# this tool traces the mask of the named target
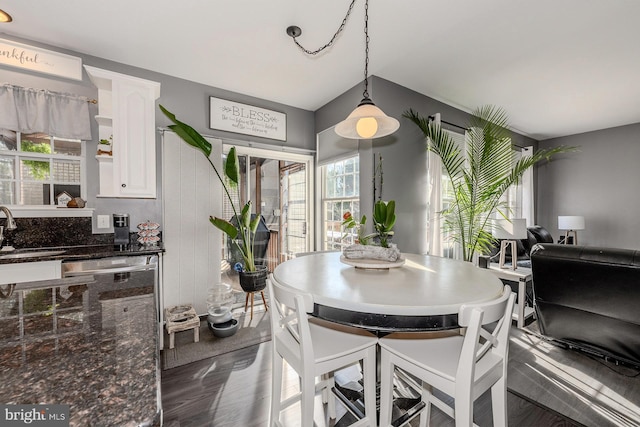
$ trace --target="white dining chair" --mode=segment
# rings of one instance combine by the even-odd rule
[[[316,391],[330,390],[334,385],[333,372],[362,361],[365,416],[351,426],[376,426],[376,359],[377,337],[361,329],[345,327],[327,322],[318,322],[308,318],[308,313],[313,312],[313,301],[312,296],[287,287],[275,281],[271,274],[267,280],[271,302],[272,347],[273,351],[272,391],[269,426],[281,426],[280,415],[282,411],[299,400],[301,404],[301,420],[293,425],[304,427],[313,427],[314,403]],[[283,362],[285,361],[294,369],[300,378],[300,392],[282,401]],[[336,417],[334,393],[322,394],[328,397],[328,410],[330,419]]]
[[[507,427],[506,387],[509,335],[515,296],[506,285],[500,298],[488,302],[461,306],[458,315],[458,324],[462,328],[459,334],[438,338],[411,338],[409,334],[391,334],[379,339],[381,350],[380,426],[391,426],[393,399],[393,376],[397,367],[421,381],[421,399],[426,404],[420,415],[420,427],[429,426],[432,404],[454,419],[457,427],[467,427],[473,425],[473,402],[490,388],[492,401],[494,427]],[[433,395],[434,388],[454,398],[455,409]]]

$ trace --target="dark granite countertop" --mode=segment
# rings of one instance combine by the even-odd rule
[[[51,260],[60,260],[64,261],[103,258],[109,257],[126,256],[145,255],[156,254],[164,252],[164,248],[162,244],[155,246],[147,246],[134,244],[128,245],[90,245],[64,246],[40,248],[28,248],[18,249],[8,252],[4,251],[0,252],[0,264],[4,264],[28,262]],[[25,253],[30,252],[50,252],[33,257],[24,257],[16,258],[11,254]],[[10,255],[7,257],[2,257],[5,255]]]
[[[116,426],[160,425],[157,320],[154,298],[154,271],[132,272],[124,278],[110,274],[63,279],[74,283],[61,285],[60,281],[34,282],[23,284],[1,286],[0,305],[0,401],[4,404],[69,404],[70,426]]]

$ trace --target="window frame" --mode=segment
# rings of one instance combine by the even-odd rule
[[[320,238],[321,246],[321,250],[332,250],[341,249],[354,243],[356,236],[356,230],[353,229],[346,233],[346,237],[338,240],[329,240],[329,231],[335,233],[335,228],[338,228],[341,237],[345,234],[342,228],[342,216],[336,221],[327,219],[328,203],[335,203],[350,203],[352,207],[349,211],[355,219],[360,220],[360,162],[359,153],[354,155],[338,159],[320,166],[321,185],[320,196],[321,220],[321,234]],[[354,176],[354,193],[351,197],[343,194],[339,196],[334,195],[330,197],[327,195],[328,187],[328,171],[329,167],[341,163],[343,164],[354,159],[354,167],[352,171],[347,174]],[[357,209],[353,208],[355,204],[359,205]],[[341,176],[348,175],[343,172]],[[346,212],[343,207],[342,214]]]
[[[49,153],[42,153],[26,151],[22,151],[22,137],[25,133],[18,131],[9,130],[16,133],[16,150],[6,150],[0,149],[0,156],[13,158],[15,174],[13,178],[9,179],[0,179],[4,182],[11,182],[14,186],[14,200],[9,204],[3,204],[14,212],[25,211],[38,215],[38,211],[46,212],[50,210],[57,210],[56,194],[53,193],[54,185],[76,184],[80,185],[80,197],[87,201],[87,154],[86,141],[77,139],[63,138],[41,133],[48,138],[53,151],[55,151],[56,141],[61,141],[78,142],[80,145],[80,155],[76,155]],[[44,184],[49,184],[50,198],[51,204],[24,204],[20,203],[22,198],[21,194],[23,182],[40,182]],[[23,180],[20,173],[21,162],[26,159],[45,160],[49,162],[49,176],[48,180],[38,181],[29,181]],[[55,182],[53,176],[54,160],[63,161],[78,161],[80,169],[80,180],[78,183],[74,182]],[[86,216],[84,215],[73,214],[71,215],[53,215],[56,216]],[[25,134],[28,135],[39,134],[37,133]]]

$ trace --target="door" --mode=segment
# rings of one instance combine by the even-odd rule
[[[270,272],[280,263],[295,256],[296,253],[307,252],[313,247],[312,204],[312,156],[245,147],[236,147],[240,165],[241,175],[239,197],[241,207],[248,200],[252,200],[252,212],[261,214],[269,237],[263,256],[256,249],[256,258],[263,258]],[[234,215],[227,202],[224,207],[224,218],[230,218]],[[263,241],[262,235],[256,235],[256,241]],[[228,152],[229,146],[225,146],[224,151]]]

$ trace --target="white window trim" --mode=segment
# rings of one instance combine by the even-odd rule
[[[68,208],[58,207],[54,205],[30,205],[6,204],[5,206],[10,210],[15,218],[46,217],[89,217],[93,216],[94,208]],[[75,156],[57,155],[53,157],[66,160],[79,160],[81,169],[80,180],[80,193],[82,199],[87,200],[87,154],[86,141],[80,139],[81,145],[81,151],[80,156]],[[37,153],[0,150],[0,154],[11,156],[52,158],[51,154],[46,154]],[[6,217],[0,211],[0,218]],[[61,140],[66,138],[57,138]]]

